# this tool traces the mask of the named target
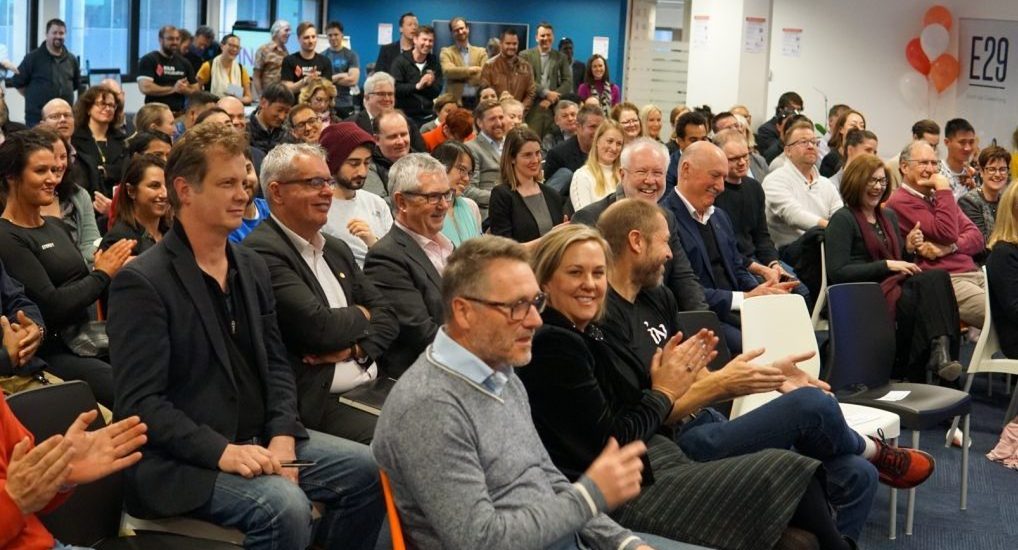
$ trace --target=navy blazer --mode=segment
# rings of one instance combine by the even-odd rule
[[[677,220],[676,229],[679,233],[680,241],[692,268],[704,288],[705,297],[710,308],[723,319],[731,312],[732,292],[718,289],[706,247],[698,227],[698,223],[690,214],[677,192],[670,192],[660,205],[671,212]],[[745,269],[746,261],[738,250],[734,229],[731,220],[722,209],[716,208],[708,221],[714,231],[725,270],[737,291],[750,291],[760,283]]]
[[[191,250],[175,228],[157,245],[125,266],[112,281],[107,328],[116,390],[115,415],[118,419],[138,414],[149,428],[141,462],[126,471],[125,505],[131,514],[148,518],[181,515],[197,509],[210,499],[219,470],[218,462],[227,445],[235,440],[241,406],[223,333],[201,271]],[[254,348],[255,366],[264,385],[266,423],[262,435],[266,443],[276,435],[290,435],[302,440],[308,436],[298,417],[295,382],[279,332],[269,271],[263,259],[252,250],[230,243],[252,333],[251,341],[265,343]]]

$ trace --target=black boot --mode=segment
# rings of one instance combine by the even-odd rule
[[[930,347],[930,356],[927,367],[931,372],[936,372],[941,379],[950,382],[957,380],[962,372],[963,368],[959,361],[951,359],[949,348],[949,337],[945,335],[934,338],[931,342]]]

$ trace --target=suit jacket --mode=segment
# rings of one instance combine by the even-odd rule
[[[202,273],[191,250],[177,228],[169,232],[160,243],[124,267],[111,285],[107,328],[116,387],[115,417],[140,416],[150,429],[141,461],[126,472],[126,505],[130,513],[142,517],[165,517],[188,513],[207,503],[219,473],[218,462],[227,445],[235,440],[239,417],[238,392],[222,330]],[[264,385],[266,423],[262,434],[265,442],[280,434],[304,439],[308,436],[298,417],[295,382],[277,324],[276,305],[267,264],[254,251],[229,243],[246,307],[252,341],[265,343],[254,348],[254,364]]]
[[[492,191],[489,218],[491,234],[507,237],[520,242],[528,242],[542,237],[536,220],[519,192],[510,189],[508,185],[504,184],[495,187]],[[556,190],[543,184],[539,184],[550,214],[552,225],[557,225],[564,220],[563,198]]]
[[[391,67],[394,60],[403,52],[400,39],[398,39],[393,42],[380,46],[378,56],[375,62],[373,72],[384,72],[391,75]]]
[[[488,58],[486,48],[469,45],[468,50],[469,64],[464,65],[458,46],[454,44],[441,49],[439,58],[442,70],[446,79],[446,93],[452,94],[457,101],[461,101],[464,85],[468,83],[474,86],[480,85],[480,73],[473,77],[469,76],[469,67],[483,67]]]
[[[678,311],[703,311],[709,308],[704,296],[704,290],[697,276],[693,271],[680,241],[679,234],[676,228],[677,222],[673,214],[667,208],[662,210],[669,228],[669,244],[673,258],[665,264],[664,284],[671,290],[678,304]],[[571,218],[571,223],[580,223],[591,226],[595,226],[602,213],[612,204],[625,197],[620,185],[617,191],[577,211]]]
[[[397,378],[411,365],[431,342],[444,319],[444,307],[441,290],[441,276],[423,250],[411,236],[394,224],[388,233],[369,249],[365,261],[364,271],[367,276],[393,305],[399,322],[399,334],[379,359],[379,365],[389,377]]]
[[[660,205],[671,212],[677,220],[676,228],[683,248],[694,272],[700,280],[709,307],[723,320],[730,317],[732,301],[732,291],[719,289],[715,279],[706,247],[697,225],[699,224],[689,213],[685,205],[677,193],[671,192]],[[737,241],[731,221],[723,210],[716,208],[707,223],[713,228],[726,273],[736,291],[749,291],[757,286],[758,282],[745,268],[746,262],[737,249]]]
[[[487,138],[480,135],[465,144],[472,154],[474,169],[471,179],[470,186],[465,189],[463,194],[477,203],[481,211],[482,220],[486,219],[490,201],[491,190],[501,182],[501,174],[500,170],[501,156]]]
[[[414,121],[407,118],[410,137],[410,147],[412,152],[428,153],[429,151],[423,139],[418,126]],[[355,114],[344,120],[353,122],[369,134],[374,135],[372,124],[372,120],[367,111],[362,109]]]
[[[356,264],[351,249],[341,240],[325,234],[324,259],[342,287],[348,304],[345,308],[331,309],[322,286],[274,217],[262,222],[244,241],[243,245],[257,251],[268,265],[277,306],[277,316],[284,343],[290,356],[290,363],[296,374],[300,417],[307,426],[314,429],[321,425],[326,402],[330,397],[330,389],[334,368],[327,366],[307,366],[302,360],[303,355],[329,353],[358,345],[373,359],[379,358],[397,336],[399,328],[394,309]],[[357,305],[367,308],[371,315],[370,322],[364,315]]]
[[[554,91],[561,95],[573,93],[572,70],[568,58],[553,48],[549,53],[548,62],[552,65],[549,69],[549,86],[544,88],[541,84],[542,80],[540,51],[535,47],[521,52],[520,57],[531,65],[533,78],[536,86],[536,98],[544,99],[548,91]]]

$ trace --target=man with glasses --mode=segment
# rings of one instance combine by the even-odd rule
[[[372,384],[380,376],[374,360],[381,356],[398,332],[398,323],[387,301],[358,267],[349,248],[340,240],[323,234],[336,182],[331,176],[325,153],[319,146],[308,144],[282,144],[266,157],[262,173],[262,190],[272,215],[244,240],[244,245],[258,252],[269,266],[282,340],[289,352],[290,364],[297,376],[298,406],[302,422],[310,428],[362,443],[370,443],[375,427],[376,416],[339,402],[338,395]]]
[[[340,21],[330,21],[326,27],[326,31],[329,47],[322,52],[323,56],[331,62],[332,70],[331,80],[337,90],[334,107],[337,114],[340,118],[346,118],[353,114],[354,107],[351,90],[357,86],[360,74],[358,54],[343,44],[344,34],[344,27]]]
[[[395,80],[388,72],[374,71],[366,80],[364,86],[364,108],[347,120],[354,122],[365,132],[374,133],[373,122],[380,115],[395,109]],[[415,152],[428,152],[427,147],[417,125],[408,120],[411,150]]]
[[[78,58],[65,48],[66,24],[61,19],[52,19],[46,22],[46,36],[44,44],[28,53],[9,82],[9,86],[17,89],[25,98],[25,121],[28,126],[34,126],[40,122],[42,106],[52,99],[60,98],[72,105],[75,100],[75,92],[79,91],[82,83]]]
[[[985,278],[971,257],[984,251],[985,245],[982,234],[978,228],[959,208],[953,194],[950,181],[940,170],[941,165],[933,148],[925,141],[914,141],[904,148],[899,158],[903,183],[888,199],[886,205],[897,214],[903,238],[909,238],[908,233],[917,227],[923,232],[921,240],[912,243],[916,248],[916,264],[922,269],[942,269],[950,274],[961,320],[972,327],[982,328],[985,314]]]
[[[160,48],[143,56],[139,62],[139,75],[137,81],[139,89],[145,96],[145,103],[158,102],[165,103],[177,116],[184,111],[187,97],[201,89],[197,82],[195,68],[179,53],[180,39],[180,31],[172,25],[165,25],[158,32]]]
[[[453,44],[442,49],[439,55],[443,73],[447,79],[446,92],[452,94],[456,101],[462,104],[464,108],[472,109],[476,106],[478,99],[480,76],[483,66],[488,60],[487,51],[483,47],[474,46],[469,43],[470,31],[469,23],[462,17],[458,16],[452,18],[449,23],[449,28],[454,40]]]
[[[390,231],[368,250],[364,271],[395,308],[400,324],[399,335],[378,361],[384,373],[393,378],[400,376],[418,357],[433,339],[444,316],[444,308],[441,289],[442,273],[453,248],[452,242],[441,233],[453,196],[444,165],[427,154],[412,153],[398,160],[390,170],[390,181],[396,220]]]
[[[288,117],[288,123],[290,130],[290,135],[287,140],[291,143],[301,143],[318,144],[322,129],[322,123],[321,119],[315,111],[307,104],[299,104],[290,110]]]
[[[778,248],[781,259],[790,265],[795,265],[801,253],[802,241],[808,230],[815,228],[825,228],[831,215],[844,205],[837,189],[829,180],[818,173],[817,165],[819,142],[812,121],[803,119],[790,124],[784,131],[784,152],[788,161],[769,174],[763,181],[763,187],[766,197],[766,217],[771,236]]]
[[[64,100],[60,98],[55,98],[46,103],[43,107],[41,112],[43,121],[41,123],[57,132],[61,137],[69,142],[74,131],[74,120],[72,107]]]

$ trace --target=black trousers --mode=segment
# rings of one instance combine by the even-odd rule
[[[893,371],[894,378],[918,382],[926,382],[926,364],[929,359],[931,340],[946,335],[950,341],[951,358],[957,358],[959,353],[960,323],[958,308],[949,274],[945,271],[933,269],[906,278],[902,284],[902,292],[896,307],[897,324],[896,333],[897,350],[895,367]]]

